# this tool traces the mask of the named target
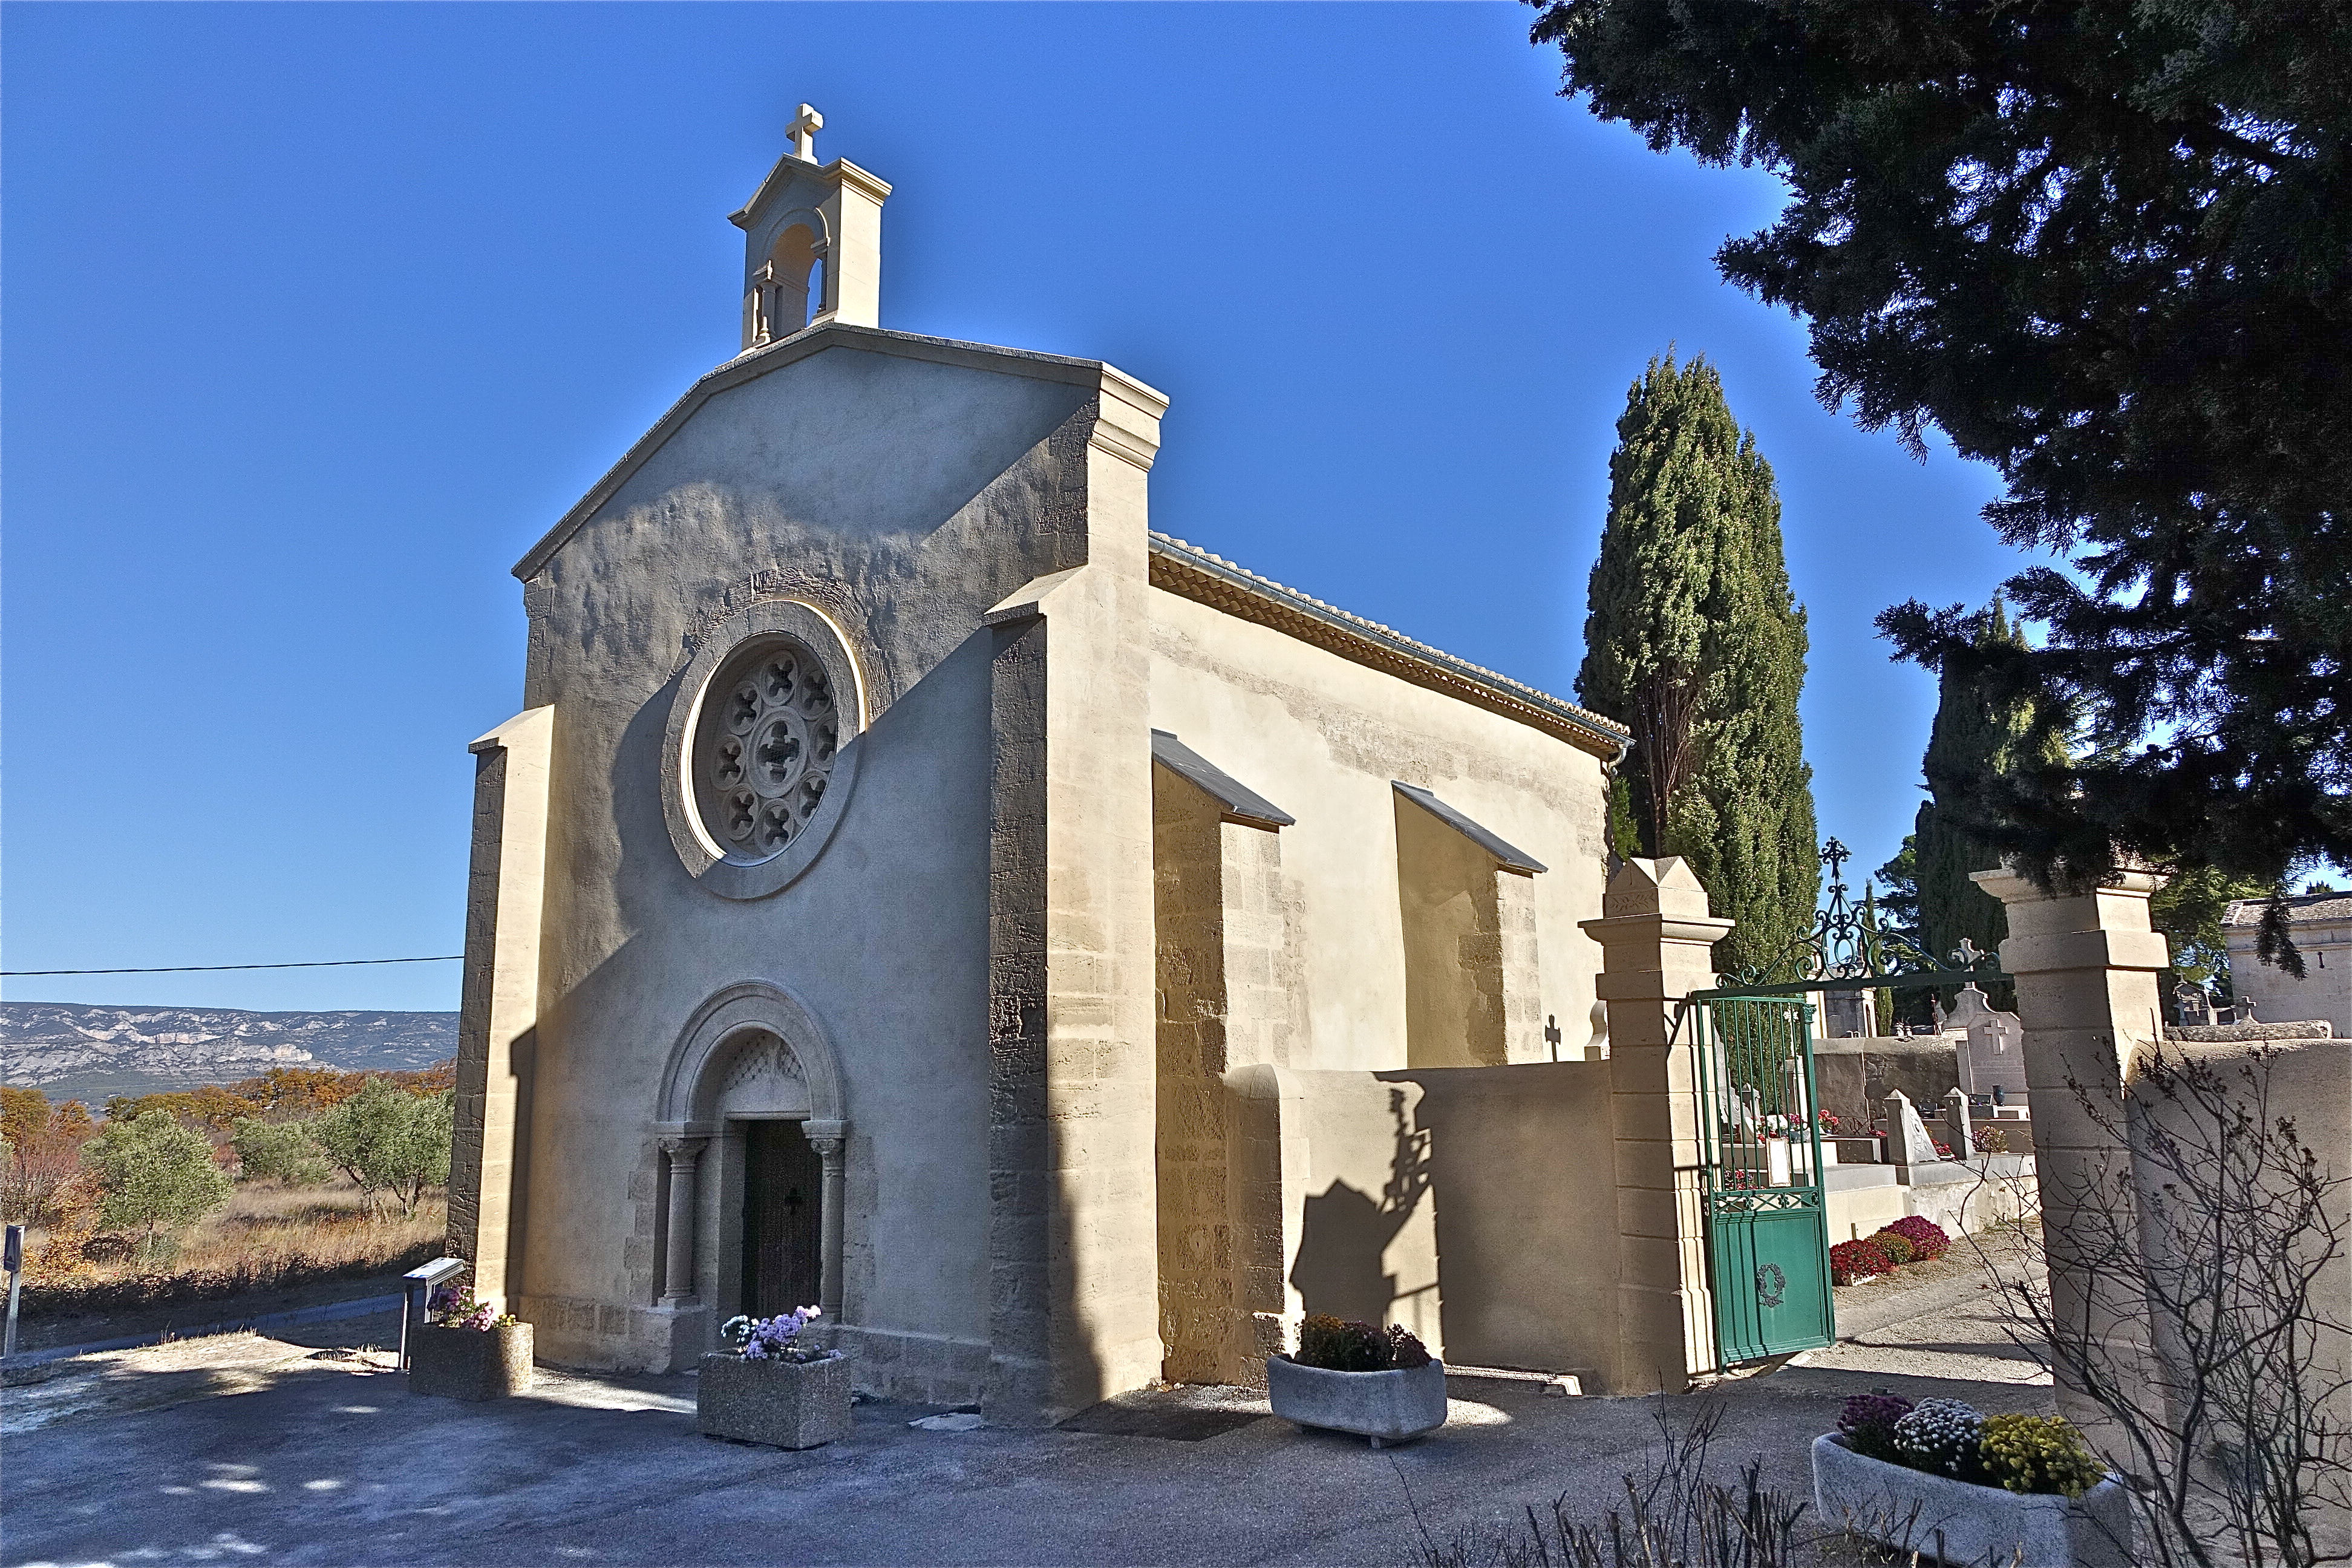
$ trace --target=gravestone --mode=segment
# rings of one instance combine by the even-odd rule
[[[1857,991],[1842,992],[1832,991],[1824,994],[1822,1003],[1824,1037],[1832,1039],[1874,1037],[1875,1033],[1875,1001],[1873,993]]]
[[[1900,1167],[1931,1163],[1938,1160],[1933,1139],[1913,1102],[1899,1089],[1889,1094],[1885,1100],[1887,1159]]]
[[[1949,1026],[1960,1030],[1964,1037],[1956,1043],[1960,1087],[1971,1095],[1991,1097],[1998,1091],[2003,1104],[2022,1104],[2028,1100],[2021,1025],[2014,1015],[1995,1010],[1977,986],[1969,985],[1961,989],[1949,1016]]]

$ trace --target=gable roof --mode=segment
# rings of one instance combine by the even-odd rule
[[[700,377],[511,569],[524,582],[536,575],[585,522],[712,396],[829,349],[841,348],[1010,374],[1076,386],[1098,386],[1154,419],[1164,414],[1168,402],[1165,395],[1103,362],[941,339],[835,321],[815,326],[746,352]],[[1139,459],[1148,468],[1151,453],[1141,452]]]
[[[2292,896],[2285,900],[2290,924],[2352,919],[2352,893],[2329,892]],[[2224,926],[2252,926],[2258,923],[2268,900],[2251,899],[2231,901],[2222,916]]]

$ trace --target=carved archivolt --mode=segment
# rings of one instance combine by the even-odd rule
[[[656,1120],[667,1129],[713,1131],[724,1116],[765,1115],[810,1117],[814,1137],[818,1122],[830,1124],[834,1137],[846,1114],[838,1064],[827,1034],[814,1014],[778,983],[741,981],[715,994],[697,1008],[672,1047],[662,1076]]]

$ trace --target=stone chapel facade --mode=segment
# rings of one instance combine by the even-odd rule
[[[867,1389],[1046,1420],[1157,1378],[1250,1383],[1306,1310],[1402,1321],[1454,1361],[1581,1371],[1605,1387],[1671,1384],[1691,1359],[1628,1360],[1633,1340],[1688,1341],[1691,1308],[1658,1294],[1664,1327],[1633,1324],[1623,1269],[1645,1221],[1620,1202],[1629,1100],[1596,1019],[1601,950],[1606,773],[1628,740],[1618,724],[1320,603],[1151,529],[1146,491],[1166,398],[1108,363],[887,331],[877,324],[881,181],[847,162],[816,163],[805,109],[798,141],[733,221],[748,235],[741,354],[704,377],[516,567],[530,623],[522,712],[479,741],[451,1231],[483,1289],[536,1324],[541,1354],[566,1364],[675,1370],[716,1346],[723,1320],[818,1301]],[[1687,872],[1661,862],[1669,915],[1718,935]]]

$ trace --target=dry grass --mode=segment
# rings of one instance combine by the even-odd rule
[[[162,1257],[145,1257],[132,1239],[93,1237],[83,1249],[89,1267],[73,1278],[26,1282],[23,1307],[27,1316],[60,1316],[226,1299],[253,1291],[362,1277],[408,1268],[439,1255],[446,1244],[446,1197],[428,1197],[413,1218],[370,1216],[355,1185],[341,1179],[327,1185],[290,1189],[271,1182],[240,1183],[225,1208],[187,1232]]]

